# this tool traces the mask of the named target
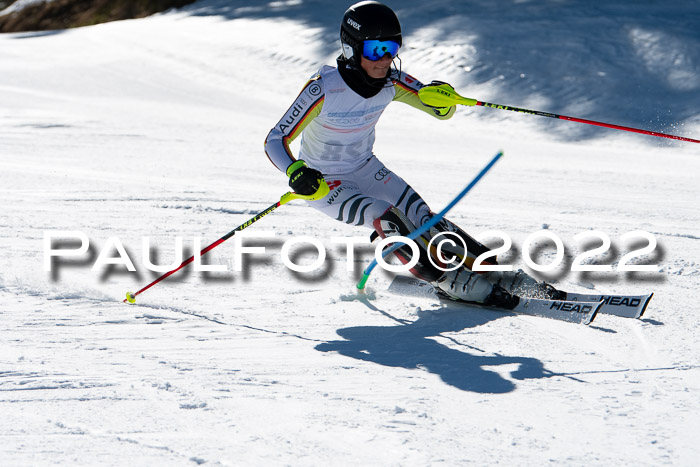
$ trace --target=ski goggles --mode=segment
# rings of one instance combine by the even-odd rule
[[[384,57],[384,55],[389,54],[392,59],[398,54],[400,46],[397,42],[389,40],[385,41],[375,40],[365,40],[363,43],[363,57],[371,61],[377,61]]]

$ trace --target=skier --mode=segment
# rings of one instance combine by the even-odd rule
[[[456,106],[440,108],[430,107],[421,102],[417,92],[425,85],[401,70],[398,53],[402,43],[401,27],[395,13],[387,6],[375,1],[363,1],[351,6],[344,14],[340,30],[342,53],[337,59],[337,67],[323,66],[306,84],[289,109],[269,133],[265,142],[265,152],[272,163],[289,177],[289,185],[297,193],[307,195],[315,194],[325,179],[330,189],[329,195],[307,203],[327,215],[346,223],[373,228],[378,236],[407,235],[434,215],[425,201],[401,178],[382,163],[373,153],[375,126],[384,109],[393,101],[402,102],[441,120],[452,118]],[[521,271],[514,273],[491,272],[480,275],[469,270],[476,256],[489,250],[447,219],[443,219],[417,242],[420,252],[418,263],[410,270],[415,276],[433,283],[451,298],[510,308],[519,300],[514,294],[534,289],[551,296],[555,290],[546,284],[538,282]],[[445,271],[445,263],[428,246],[430,239],[441,233],[460,236],[467,248],[452,249],[451,253],[466,260],[464,266],[452,271]],[[411,249],[404,245],[395,254],[406,264],[412,257]],[[298,159],[292,153],[288,144],[301,134],[302,139]],[[430,85],[445,84],[434,80]]]

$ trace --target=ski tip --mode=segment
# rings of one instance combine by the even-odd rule
[[[636,318],[639,319],[642,317],[648,306],[654,294],[655,293],[650,293],[648,297],[643,305],[640,309],[640,311]]]
[[[127,301],[130,303],[135,303],[135,295],[131,292],[127,292],[125,301]]]

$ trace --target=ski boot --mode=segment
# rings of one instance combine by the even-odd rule
[[[566,300],[566,292],[560,291],[551,285],[545,282],[539,282],[520,269],[517,271],[495,271],[487,272],[483,274],[488,280],[494,284],[498,285],[510,293],[523,297],[545,299]]]
[[[450,298],[470,302],[507,309],[513,309],[519,302],[519,297],[509,292],[499,285],[492,284],[482,275],[472,272],[465,268],[447,272],[435,282],[437,288]]]

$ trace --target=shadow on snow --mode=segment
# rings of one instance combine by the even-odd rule
[[[344,339],[320,344],[315,347],[318,351],[329,352],[333,351],[345,356],[390,367],[413,369],[422,369],[439,376],[445,383],[462,390],[480,393],[502,394],[514,391],[517,385],[497,372],[484,368],[515,364],[519,365],[518,369],[510,373],[510,377],[516,380],[551,377],[555,375],[544,368],[542,362],[534,358],[491,354],[442,334],[456,332],[480,326],[488,322],[512,314],[501,312],[476,309],[465,312],[464,304],[454,309],[449,305],[437,312],[424,312],[416,321],[394,326],[363,326],[338,329],[337,334]],[[458,350],[439,343],[433,337],[448,339],[463,348]]]

